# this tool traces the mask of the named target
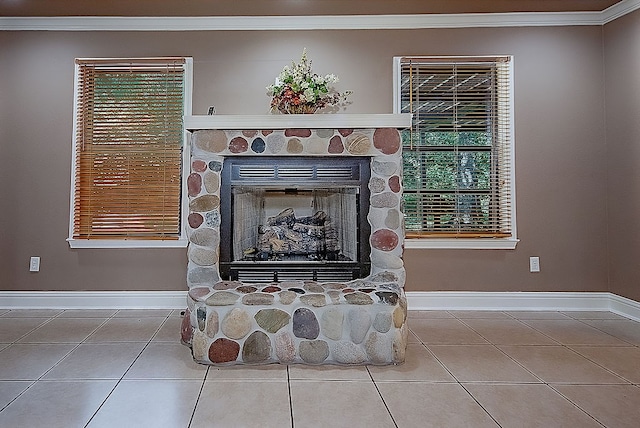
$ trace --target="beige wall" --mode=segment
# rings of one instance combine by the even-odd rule
[[[75,57],[102,57],[184,55],[194,57],[194,114],[205,114],[208,105],[215,104],[219,114],[266,114],[269,101],[263,88],[306,46],[317,73],[336,72],[341,78],[339,88],[354,90],[349,113],[387,113],[392,111],[392,57],[398,55],[457,55],[508,54],[515,55],[516,173],[519,243],[516,250],[406,250],[407,290],[540,291],[606,291],[608,287],[607,264],[606,157],[603,80],[602,27],[584,27],[349,31],[183,32],[154,33],[134,32],[0,32],[0,226],[0,288],[7,290],[185,290],[186,261],[185,250],[70,250],[65,240],[67,234],[71,152],[73,61]],[[42,256],[41,273],[28,273],[30,255]],[[528,257],[540,256],[542,273],[528,273]]]
[[[636,11],[605,26],[604,32],[606,91],[606,129],[608,149],[608,192],[610,251],[610,291],[636,300],[640,301],[640,115],[640,11]]]

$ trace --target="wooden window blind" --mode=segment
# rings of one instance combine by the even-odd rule
[[[74,176],[72,239],[151,240],[177,240],[181,235],[181,206],[183,133],[185,58],[153,58],[147,59],[104,60],[76,60],[77,77]]]
[[[412,129],[403,132],[403,176],[404,188],[403,203],[407,237],[466,238],[507,238],[512,236],[512,162],[510,58],[415,58],[405,57],[400,59],[400,108],[403,113],[413,113]]]

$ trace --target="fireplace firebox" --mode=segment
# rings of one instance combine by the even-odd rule
[[[370,272],[370,226],[368,221],[369,203],[370,157],[338,157],[334,158],[300,157],[277,157],[225,157],[221,175],[220,275],[222,279],[261,283],[279,282],[288,280],[345,281],[366,277]]]

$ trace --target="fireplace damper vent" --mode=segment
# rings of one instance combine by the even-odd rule
[[[370,225],[367,219],[369,208],[369,195],[370,161],[368,157],[321,158],[299,157],[272,157],[266,158],[226,157],[221,175],[221,223],[220,274],[225,279],[258,282],[279,282],[294,278],[321,281],[346,281],[367,276],[370,270]],[[337,229],[340,250],[327,252],[327,248],[334,248],[334,242],[315,251],[295,251],[267,250],[259,244],[259,234],[265,230],[269,217],[278,213],[269,211],[272,201],[283,199],[301,209],[310,205],[317,211],[325,211],[331,221],[332,232]],[[312,211],[305,214],[296,213],[296,219],[303,221],[316,213]],[[290,209],[286,204],[277,210]]]

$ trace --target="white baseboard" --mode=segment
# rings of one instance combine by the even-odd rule
[[[406,292],[409,310],[489,310],[558,311],[610,311],[640,321],[640,303],[608,292],[588,293],[584,292],[450,292],[432,291],[434,292]],[[80,291],[76,292],[56,291],[36,292],[0,291],[0,308],[5,309],[182,309],[186,307],[186,291],[136,291]]]

